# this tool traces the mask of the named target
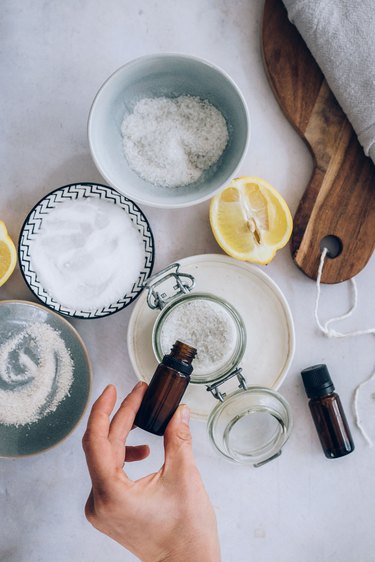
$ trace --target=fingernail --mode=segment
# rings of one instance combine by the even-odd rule
[[[189,408],[185,405],[183,405],[181,409],[181,414],[180,412],[181,420],[188,425],[189,424],[190,416],[190,412]]]
[[[143,381],[139,381],[135,386],[133,390],[135,390],[139,388],[144,384]]]
[[[112,384],[108,384],[103,391],[102,395],[103,394],[108,390],[110,390],[108,389],[115,386]]]

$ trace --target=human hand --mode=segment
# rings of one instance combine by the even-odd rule
[[[118,542],[145,562],[219,562],[220,556],[215,515],[194,460],[189,425],[189,410],[187,406],[179,406],[168,425],[164,437],[165,462],[159,471],[135,481],[131,480],[123,469],[124,463],[143,459],[149,455],[149,446],[124,447],[147,386],[145,383],[139,383],[125,399],[111,421],[110,417],[116,402],[116,388],[110,384],[93,405],[83,440],[83,446],[93,486],[85,508],[86,517],[94,527]]]

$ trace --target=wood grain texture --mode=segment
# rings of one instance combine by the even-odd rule
[[[294,227],[291,242],[291,252],[296,265],[311,278],[316,279],[320,255],[320,242],[326,235],[335,235],[341,240],[343,247],[342,253],[334,259],[327,260],[322,277],[323,283],[338,283],[353,277],[363,269],[370,258],[375,247],[375,167],[370,159],[366,157],[349,122],[329,88],[318,66],[295,27],[289,22],[286,10],[281,0],[265,0],[262,40],[265,67],[274,93],[283,111],[310,149],[314,162],[313,174],[302,198],[294,218]]]

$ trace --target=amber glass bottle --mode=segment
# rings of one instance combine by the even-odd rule
[[[164,356],[162,361],[157,368],[146,392],[134,422],[136,426],[156,435],[163,435],[167,425],[177,408],[188,385],[193,368],[191,364],[197,352],[196,349],[177,340],[171,350],[170,354]]]
[[[352,438],[339,396],[334,392],[335,388],[326,365],[320,364],[303,370],[301,373],[307,395],[310,399],[309,404],[310,410],[326,457],[331,459],[341,457],[350,453],[354,450],[354,444]]]

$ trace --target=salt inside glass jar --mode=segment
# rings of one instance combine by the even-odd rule
[[[164,354],[169,351],[170,341],[178,339],[198,349],[198,353],[190,383],[204,385],[219,402],[210,413],[207,424],[209,437],[216,450],[228,460],[257,467],[279,456],[292,428],[292,414],[287,401],[277,392],[265,387],[247,385],[240,364],[246,348],[246,330],[242,319],[237,310],[228,302],[220,297],[209,293],[191,292],[195,284],[195,278],[190,274],[181,272],[179,263],[174,263],[149,279],[146,285],[148,291],[147,302],[150,308],[161,310],[153,326],[152,341],[154,353],[158,361],[162,360]],[[223,387],[229,380],[237,378],[239,390],[224,393]],[[172,294],[168,294],[165,287],[168,280],[172,280]]]
[[[159,361],[169,350],[176,338],[196,348],[198,353],[194,361],[194,371],[191,379],[192,383],[204,384],[221,379],[224,376],[240,362],[244,354],[246,341],[246,332],[244,324],[239,314],[227,301],[214,295],[206,293],[195,293],[174,299],[163,309],[154,326],[153,333],[154,352]]]

